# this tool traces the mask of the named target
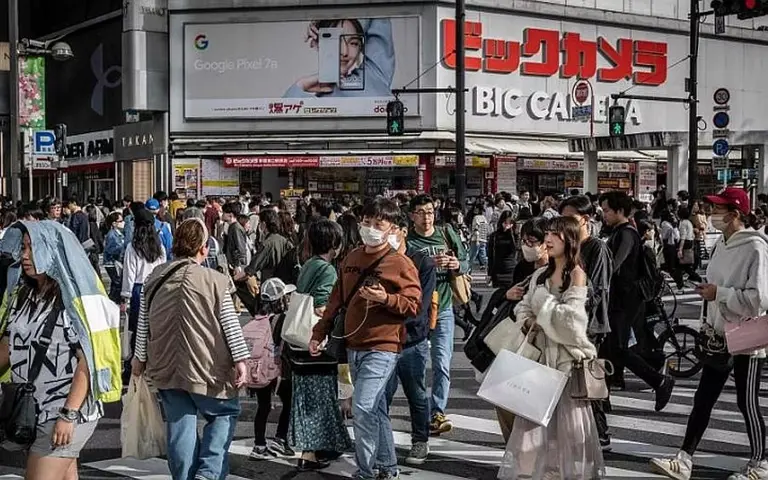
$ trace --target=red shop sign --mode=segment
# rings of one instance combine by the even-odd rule
[[[243,157],[224,157],[224,166],[230,168],[251,168],[274,167],[319,167],[319,156],[245,156]]]

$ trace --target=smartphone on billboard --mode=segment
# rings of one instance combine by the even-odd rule
[[[330,27],[328,28],[320,28],[318,32],[318,54],[319,60],[318,81],[321,83],[334,84],[338,84],[340,71],[339,67],[340,57],[340,37],[343,32],[342,28]]]
[[[365,73],[364,69],[365,49],[364,36],[357,34],[345,34],[340,37],[339,90],[357,90],[361,91],[365,89]]]

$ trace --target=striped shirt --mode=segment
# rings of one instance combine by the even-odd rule
[[[230,295],[224,295],[218,319],[221,325],[223,333],[233,361],[236,363],[250,358],[250,352],[244,339],[241,326]],[[138,323],[136,335],[135,356],[140,362],[147,362],[147,347],[149,331],[149,327],[147,315],[147,308],[145,304],[145,295],[142,293],[140,305]]]
[[[473,239],[480,243],[487,243],[489,232],[489,224],[484,216],[485,215],[476,215],[473,219],[472,225],[473,235]]]

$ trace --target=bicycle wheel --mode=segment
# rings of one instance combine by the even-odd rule
[[[701,370],[702,366],[697,355],[699,331],[684,325],[673,325],[671,329],[667,329],[658,337],[658,341],[661,345],[663,349],[668,372],[671,376],[681,378],[688,378],[694,376]]]
[[[668,283],[665,278],[664,286],[662,287],[661,294],[662,298],[667,298],[667,300],[663,302],[664,304],[664,310],[667,314],[667,318],[674,318],[677,308],[677,301],[676,294],[669,282]],[[671,307],[671,310],[666,310]]]

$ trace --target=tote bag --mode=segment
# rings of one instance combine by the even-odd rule
[[[738,322],[725,322],[725,337],[728,350],[732,355],[743,354],[747,354],[759,350],[768,346],[768,316],[760,316],[762,317],[748,318]]]
[[[538,362],[541,356],[541,351],[535,346],[529,342],[527,336],[521,330],[523,323],[514,321],[511,317],[507,317],[489,332],[483,341],[490,350],[496,355],[505,350],[514,352],[534,362]]]
[[[289,307],[286,313],[281,335],[282,339],[289,344],[299,349],[308,350],[313,328],[320,318],[314,312],[314,300],[310,295],[293,292],[291,296]]]
[[[489,369],[477,394],[481,398],[504,410],[545,427],[549,424],[568,380],[567,375],[557,370],[528,359],[516,353],[506,350],[501,350]]]

